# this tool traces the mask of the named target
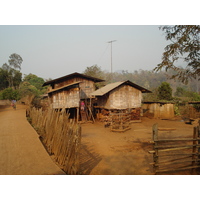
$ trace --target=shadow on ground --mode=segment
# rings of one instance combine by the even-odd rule
[[[80,174],[83,175],[89,175],[92,170],[102,159],[100,155],[96,153],[95,152],[92,146],[89,146],[89,145],[85,143],[86,144],[82,144],[81,148],[80,157]]]

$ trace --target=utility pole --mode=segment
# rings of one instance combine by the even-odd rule
[[[113,41],[109,41],[107,42],[111,44],[111,75],[112,73],[112,43],[118,40],[111,40]]]

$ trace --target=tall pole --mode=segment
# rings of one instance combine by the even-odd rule
[[[113,72],[112,67],[112,43],[116,41],[117,40],[111,40],[113,41],[109,41],[107,42],[111,44],[111,73],[112,75],[112,70]]]

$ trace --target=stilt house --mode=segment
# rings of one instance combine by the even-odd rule
[[[100,79],[82,74],[76,72],[53,80],[48,81],[43,84],[43,86],[47,86],[48,85],[50,86],[48,90],[48,95],[50,102],[50,103],[54,109],[58,109],[67,108],[65,109],[79,108],[81,100],[85,100],[90,98],[91,97],[91,93],[95,91],[95,83],[105,81]]]
[[[133,111],[133,116],[135,112],[135,116],[136,114],[140,119],[140,113],[142,98],[142,93],[148,93],[152,92],[138,85],[131,82],[131,81],[127,80],[127,81],[111,83],[95,91],[90,95],[92,95],[97,98],[96,99],[96,108],[102,110],[106,109],[107,110],[123,110],[128,109],[130,113],[131,112]]]

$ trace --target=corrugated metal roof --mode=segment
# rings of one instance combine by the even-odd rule
[[[80,82],[81,81],[77,82],[76,82],[66,85],[65,86],[54,89],[48,92],[48,94],[56,91],[64,89],[73,85],[79,84]]]
[[[56,79],[54,79],[50,81],[45,82],[42,86],[44,86],[57,83],[58,82],[62,82],[64,80],[70,79],[75,77],[79,77],[91,80],[95,82],[103,82],[104,80],[97,78],[89,76],[75,72],[75,73],[70,74]]]
[[[112,83],[105,86],[97,90],[90,94],[93,96],[102,96],[114,89],[118,87],[123,84],[129,85],[139,90],[143,93],[150,93],[152,92],[148,90],[136,84],[135,84],[128,80],[129,81],[124,81]]]

